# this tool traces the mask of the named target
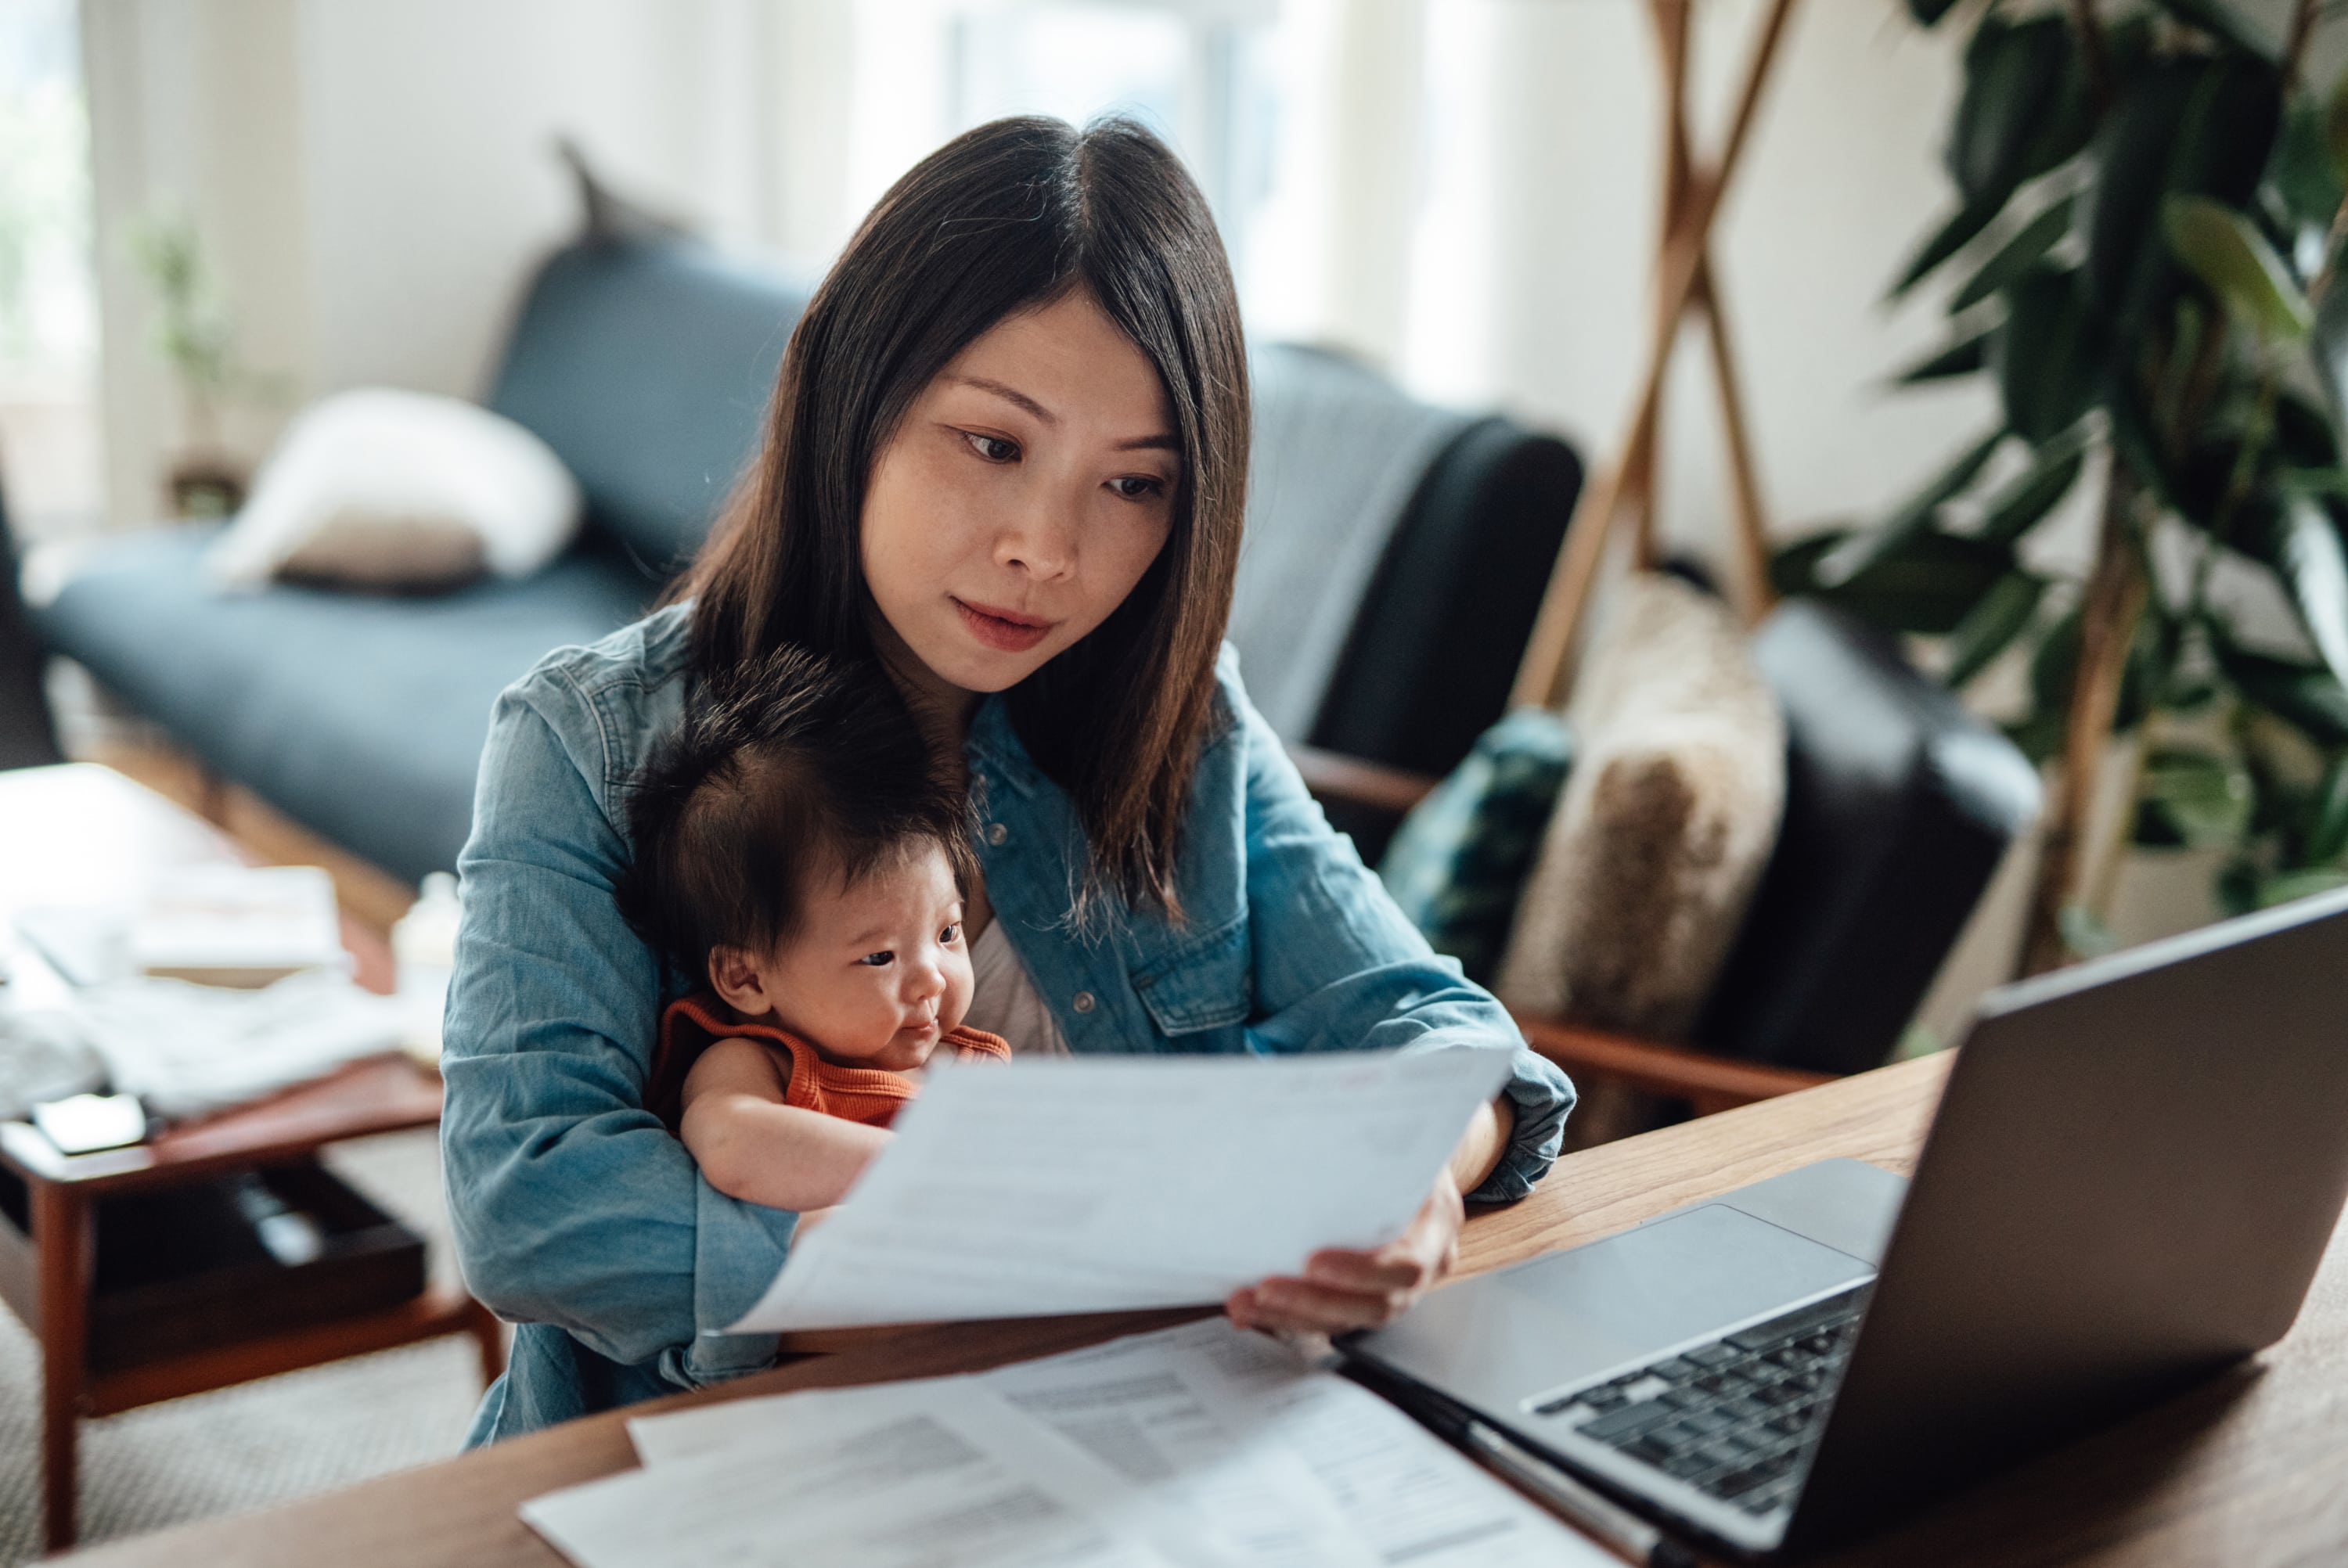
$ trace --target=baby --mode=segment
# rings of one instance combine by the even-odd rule
[[[659,747],[634,784],[628,811],[635,858],[617,891],[622,913],[664,958],[705,987],[665,1009],[645,1102],[684,1142],[712,1187],[744,1201],[805,1213],[835,1204],[887,1140],[886,1126],[917,1091],[916,1075],[942,1043],[963,1059],[1008,1059],[1002,1038],[959,1027],[971,999],[973,975],[962,926],[963,887],[972,868],[960,791],[940,772],[897,690],[879,670],[784,649],[720,687],[700,689],[677,732]]]

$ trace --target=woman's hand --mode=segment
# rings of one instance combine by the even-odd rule
[[[1375,1250],[1324,1249],[1309,1258],[1303,1277],[1277,1276],[1234,1292],[1226,1304],[1227,1316],[1241,1328],[1285,1329],[1334,1334],[1390,1324],[1446,1276],[1456,1262],[1465,1205],[1454,1173],[1447,1165],[1411,1225],[1400,1237]]]

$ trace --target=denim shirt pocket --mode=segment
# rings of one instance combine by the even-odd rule
[[[1253,998],[1252,958],[1248,917],[1243,907],[1210,929],[1183,931],[1176,940],[1146,956],[1131,971],[1131,985],[1159,1032],[1169,1039],[1241,1026],[1251,1015]]]

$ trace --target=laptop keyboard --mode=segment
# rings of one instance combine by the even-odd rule
[[[1801,1481],[1800,1460],[1821,1427],[1869,1288],[1862,1286],[1622,1375],[1607,1382],[1535,1407],[1534,1415],[1581,1420],[1575,1431],[1757,1516],[1791,1496]]]

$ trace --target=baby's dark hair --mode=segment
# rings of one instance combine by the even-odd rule
[[[689,695],[683,723],[659,744],[633,784],[627,811],[634,856],[614,892],[622,913],[641,938],[695,983],[703,981],[710,951],[721,945],[770,954],[798,932],[814,877],[831,876],[850,886],[927,845],[942,850],[964,888],[974,868],[962,791],[934,756],[895,684],[871,661],[825,658],[788,644],[722,677],[702,681]]]

